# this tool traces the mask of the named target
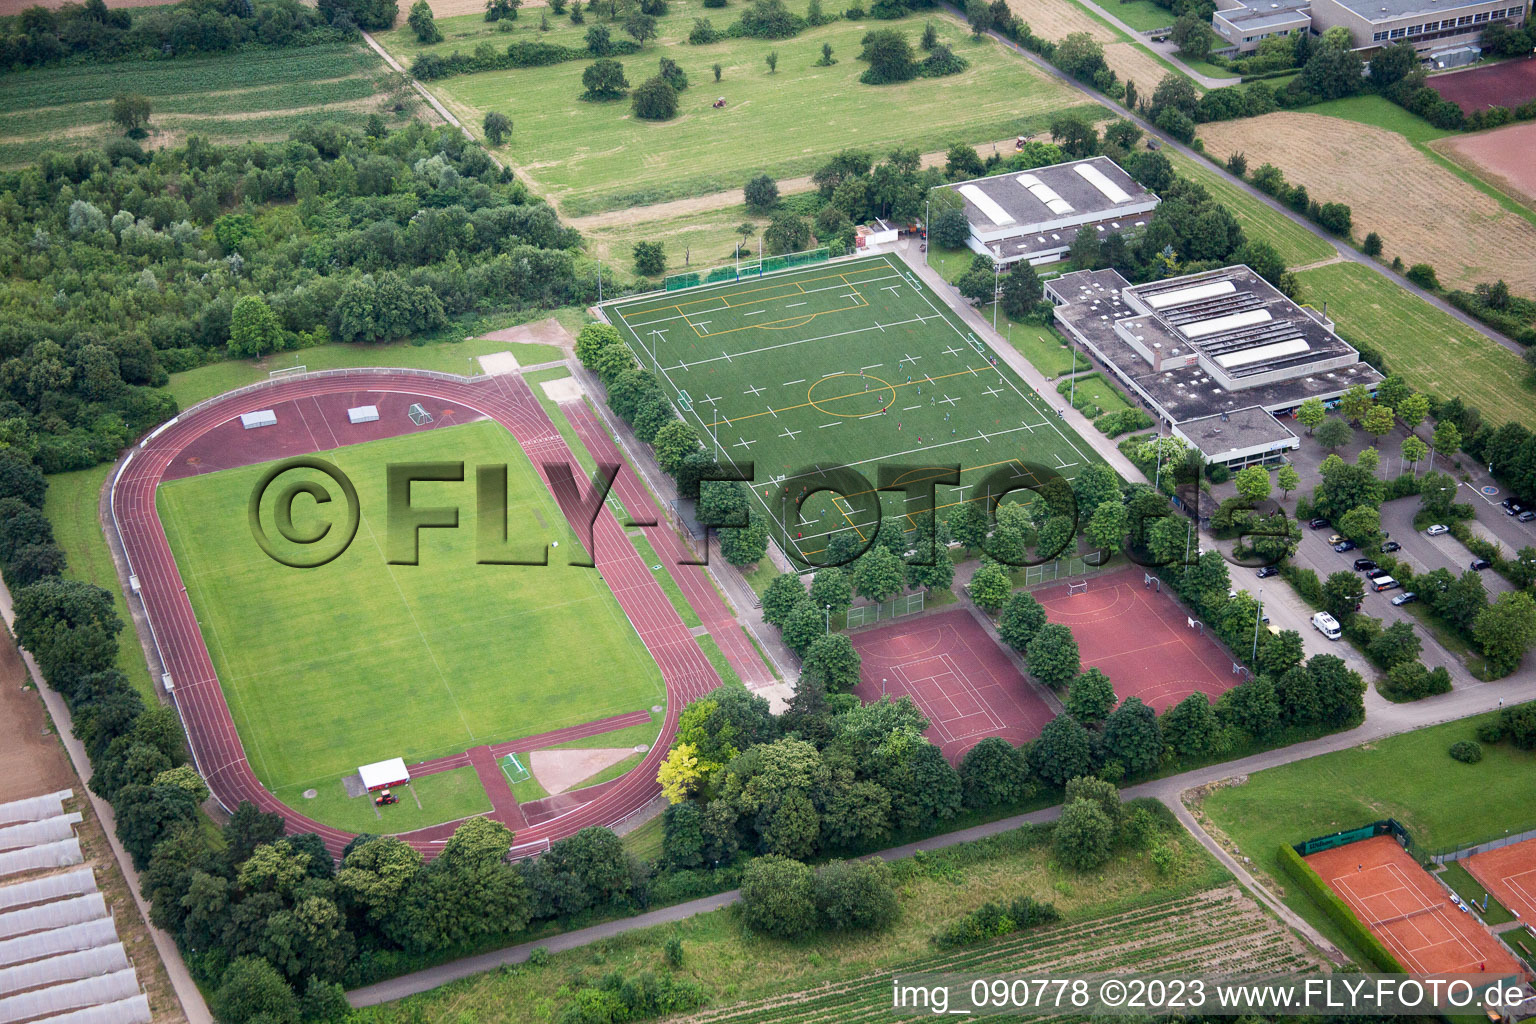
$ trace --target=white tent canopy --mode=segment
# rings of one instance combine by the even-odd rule
[[[0,965],[9,965],[61,953],[111,944],[117,941],[115,925],[110,917],[99,919],[6,940],[0,940]]]
[[[121,942],[83,950],[0,969],[0,995],[7,995],[25,990],[119,971],[131,967]]]
[[[409,782],[409,775],[402,757],[360,766],[358,771],[366,789],[371,791]]]
[[[0,851],[36,846],[61,841],[73,835],[73,826],[82,820],[80,812],[71,812],[48,818],[0,827]]]
[[[30,821],[53,817],[62,813],[62,801],[73,796],[72,790],[67,789],[51,794],[32,797],[0,804],[0,824],[11,824],[17,822]]]
[[[269,409],[243,414],[240,418],[244,429],[250,429],[275,425],[277,421],[274,411]]]
[[[29,1020],[42,1015],[121,1000],[140,993],[140,988],[132,968],[54,986],[0,999],[0,1024]]]
[[[96,892],[97,888],[92,870],[87,867],[73,871],[0,887],[0,911],[29,905],[68,896],[73,896]]]
[[[98,892],[70,899],[56,901],[0,914],[0,937],[8,938],[33,932],[53,929],[109,916],[103,895]]]
[[[379,413],[376,405],[365,405],[348,409],[348,415],[349,423],[355,424],[379,421]]]
[[[38,1020],[33,1024],[150,1024],[152,1019],[147,996],[142,993],[123,1000],[94,1006]]]
[[[60,867],[82,863],[83,859],[77,837],[71,837],[63,841],[0,853],[0,876],[36,869]]]

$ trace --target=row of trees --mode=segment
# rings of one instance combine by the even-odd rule
[[[0,19],[0,68],[10,70],[75,61],[103,62],[135,58],[164,59],[179,56],[232,51],[248,45],[279,46],[310,45],[356,38],[356,28],[388,28],[397,12],[394,0],[357,0],[345,5],[326,0],[317,9],[293,0],[252,0],[234,5],[216,0],[187,0],[146,10],[109,9],[103,0],[88,0],[56,9],[35,5],[10,18]]]
[[[767,548],[767,527],[760,511],[753,507],[742,483],[729,479],[711,453],[706,450],[693,427],[679,419],[653,373],[641,367],[614,327],[596,322],[581,328],[574,351],[582,364],[596,374],[606,389],[608,404],[615,414],[633,427],[636,437],[653,448],[659,466],[676,480],[680,495],[697,502],[696,512],[699,522],[718,529],[721,553],[734,565],[748,565],[760,560]]]
[[[124,139],[101,151],[44,154],[37,166],[0,173],[0,240],[7,275],[0,289],[0,418],[8,445],[51,473],[109,459],[141,432],[175,413],[174,402],[161,390],[168,373],[224,356],[253,357],[330,340],[380,341],[431,330],[460,314],[588,301],[597,294],[595,273],[576,272],[573,254],[581,239],[457,131],[416,125],[391,133],[380,123],[367,135],[327,125],[304,128],[288,142],[214,146],[194,136],[183,146],[147,154]]]

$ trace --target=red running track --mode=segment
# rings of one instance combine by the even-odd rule
[[[141,442],[120,467],[110,493],[113,516],[165,669],[176,683],[173,694],[199,771],[220,803],[231,810],[244,800],[281,815],[291,832],[315,832],[337,858],[353,834],[318,823],[282,804],[261,785],[250,768],[155,508],[155,490],[180,452],[212,430],[240,415],[304,397],[361,392],[410,395],[456,403],[500,424],[515,436],[569,517],[579,498],[574,483],[552,485],[544,464],[567,464],[579,481],[580,467],[521,377],[502,375],[470,379],[404,371],[351,373],[288,379],[225,396],[175,419]],[[613,824],[647,804],[660,790],[655,778],[683,705],[719,684],[719,677],[606,506],[594,524],[594,561],[663,674],[668,700],[660,737],[639,767],[583,804],[518,831],[518,846],[564,838],[586,827]],[[403,834],[400,838],[430,857],[453,831],[452,823]]]
[[[632,517],[652,519],[660,525],[643,529],[653,548],[667,565],[672,576],[737,675],[748,688],[754,689],[772,684],[776,679],[740,625],[729,611],[703,567],[685,563],[696,557],[665,524],[650,493],[635,473],[621,473],[615,481],[614,491]],[[608,431],[582,400],[564,405],[563,410],[588,451],[601,462],[625,464]]]

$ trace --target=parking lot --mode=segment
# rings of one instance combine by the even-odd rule
[[[1430,571],[1443,567],[1458,576],[1469,569],[1475,555],[1450,533],[1432,537],[1413,528],[1412,520],[1420,505],[1418,497],[1410,497],[1382,504],[1381,512],[1382,529],[1390,533],[1391,539],[1400,543],[1403,549],[1395,554],[1399,559],[1408,561],[1417,571]],[[1484,585],[1491,599],[1500,593],[1514,589],[1505,578],[1490,569],[1481,573]],[[1478,510],[1479,522],[1485,522],[1493,518],[1508,519],[1512,525],[1524,530],[1526,526],[1502,515],[1502,509],[1496,505]],[[1336,554],[1330,551],[1347,569],[1359,552]],[[1499,542],[1511,553],[1516,549],[1501,538]],[[1332,530],[1316,531],[1325,540]],[[1536,543],[1535,537],[1524,543]]]

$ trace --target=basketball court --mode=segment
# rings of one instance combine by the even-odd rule
[[[1069,626],[1078,644],[1083,668],[1096,667],[1109,677],[1120,700],[1134,695],[1160,713],[1198,691],[1215,699],[1242,680],[1232,672],[1232,660],[1221,644],[1193,619],[1172,594],[1162,594],[1155,579],[1149,585],[1146,571],[1135,566],[1088,579],[1085,591],[1070,585],[1051,586],[1034,592],[1051,622]]]
[[[971,746],[988,736],[999,736],[1016,745],[1036,737],[1054,715],[1044,700],[967,610],[957,609],[851,634],[851,639],[862,660],[861,681],[854,691],[865,702],[878,700],[883,693],[893,698],[909,695],[932,724],[924,735],[941,748],[949,762],[956,763]]]
[[[1307,856],[1306,861],[1412,974],[1431,975],[1484,972],[1496,976],[1519,974],[1523,969],[1498,941],[1470,913],[1456,906],[1442,887],[1388,833]]]
[[[1536,923],[1536,838],[1472,856],[1463,861],[1463,865],[1484,888],[1527,924]]]

